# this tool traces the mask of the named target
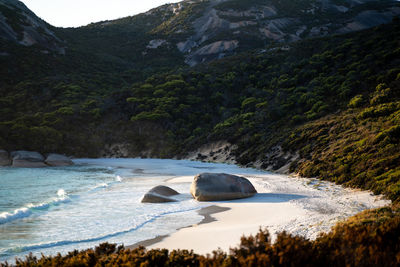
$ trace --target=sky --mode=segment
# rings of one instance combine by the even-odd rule
[[[110,20],[138,14],[167,3],[172,3],[179,2],[182,0],[20,0],[38,16],[47,22],[54,26],[61,27],[76,27],[86,25],[92,22],[96,22],[106,20]]]

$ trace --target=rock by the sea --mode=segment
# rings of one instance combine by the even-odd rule
[[[173,189],[166,186],[156,186],[147,192],[144,196],[141,202],[144,203],[162,203],[171,202],[175,202],[178,200],[169,197],[171,196],[180,194],[178,192]]]
[[[0,166],[10,166],[11,164],[11,160],[9,156],[9,153],[5,150],[1,150],[0,148]]]
[[[216,201],[238,199],[250,197],[256,194],[257,192],[254,187],[249,180],[243,177],[222,173],[203,173],[196,176],[193,181],[191,185],[190,192],[195,199],[199,201]]]
[[[151,189],[149,192],[159,194],[165,196],[169,196],[178,195],[179,193],[175,190],[169,187],[160,185],[161,186],[157,186]]]
[[[73,164],[72,160],[68,157],[63,155],[51,153],[51,154],[48,155],[45,161],[46,164],[50,166],[68,166],[73,165]]]
[[[21,167],[34,168],[47,167],[47,166],[44,162],[44,158],[39,152],[25,151],[20,150],[22,151],[15,151],[11,152],[12,166],[13,167]]]

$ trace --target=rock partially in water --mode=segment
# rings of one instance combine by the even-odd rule
[[[50,166],[69,166],[74,164],[70,158],[64,155],[51,153],[51,154],[48,155],[45,161],[46,164]]]
[[[216,201],[237,199],[250,197],[256,194],[257,192],[254,187],[248,179],[241,177],[233,175],[222,173],[204,173],[197,175],[191,185],[190,192],[195,199],[199,201]]]
[[[169,187],[165,186],[156,186],[147,192],[144,196],[141,202],[144,203],[162,203],[171,202],[175,202],[178,201],[168,196],[178,195],[179,193],[173,189]]]
[[[11,164],[11,160],[9,156],[9,153],[5,150],[0,149],[0,166],[10,166]]]
[[[154,193],[146,193],[143,198],[141,202],[144,203],[162,203],[173,202],[177,202],[177,200],[170,198],[166,196],[164,196]]]
[[[175,190],[169,187],[160,185],[153,188],[148,192],[151,193],[155,193],[164,196],[169,196],[178,195],[179,193]]]
[[[17,167],[34,168],[47,167],[47,166],[44,162],[44,157],[39,153],[38,152],[26,151],[20,150],[22,151],[15,151],[11,152],[12,163],[12,167]]]

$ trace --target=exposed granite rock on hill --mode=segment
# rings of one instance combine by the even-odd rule
[[[267,46],[277,46],[307,38],[344,33],[366,29],[384,23],[389,23],[393,17],[400,15],[400,5],[398,1],[388,0],[381,1],[373,0],[341,0],[304,0],[295,2],[287,0],[186,0],[178,3],[167,4],[153,9],[145,13],[121,19],[96,23],[75,29],[55,29],[56,34],[65,39],[69,48],[82,48],[89,49],[98,54],[104,54],[131,63],[135,63],[155,61],[159,64],[165,61],[193,66],[200,63],[222,58],[236,53]]]
[[[220,58],[238,51],[259,47],[268,44],[291,42],[311,37],[361,30],[391,21],[393,17],[400,15],[400,5],[394,1],[374,1],[368,0],[350,1],[321,0],[292,2],[294,1],[258,0],[245,1],[241,0],[212,0],[208,1],[186,1],[168,6],[164,11],[170,13],[169,18],[152,31],[176,41],[177,48],[186,55],[186,63],[192,66],[202,62]],[[220,46],[212,51],[208,48],[221,43],[235,43],[234,47],[230,45]]]
[[[14,0],[0,0],[0,39],[6,40],[26,46],[38,45],[44,49],[55,51],[59,53],[64,53],[63,43],[55,34],[50,25],[38,17],[21,2]]]

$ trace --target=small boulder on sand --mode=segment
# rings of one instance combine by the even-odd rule
[[[73,164],[72,160],[68,157],[63,155],[51,153],[51,154],[48,155],[45,161],[46,164],[50,166],[68,166],[73,165]]]
[[[168,196],[178,195],[179,193],[173,189],[166,186],[156,186],[147,192],[144,196],[141,202],[144,203],[162,203],[171,202],[175,202],[178,201]]]
[[[149,192],[159,194],[165,196],[169,196],[178,195],[179,193],[175,190],[169,187],[160,185],[151,189]]]
[[[257,192],[254,187],[248,179],[241,177],[233,175],[222,173],[203,173],[196,176],[193,181],[190,190],[190,192],[195,199],[199,201],[216,201],[237,199],[250,197],[256,194]]]
[[[5,150],[0,149],[0,166],[10,166],[11,164],[11,160],[9,156],[9,153]]]
[[[34,168],[47,167],[47,166],[44,162],[44,158],[41,154],[37,152],[27,151],[14,151],[12,152],[11,153],[12,163],[12,167],[19,167]]]

